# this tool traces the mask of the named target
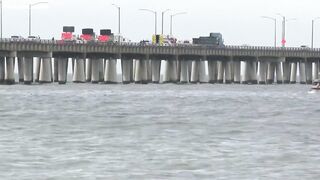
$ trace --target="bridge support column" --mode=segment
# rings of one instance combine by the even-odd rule
[[[24,71],[23,73],[24,66],[24,62],[23,57],[18,57],[17,62],[18,60],[18,70],[19,82],[22,83],[24,82]]]
[[[290,84],[296,84],[297,72],[297,64],[298,63],[295,62],[291,63],[290,80]]]
[[[283,78],[282,67],[281,62],[277,62],[276,65],[276,78],[277,84],[282,84],[283,82]]]
[[[267,72],[267,62],[265,61],[259,61],[259,82],[257,83],[262,84],[266,84]]]
[[[33,57],[27,57],[23,58],[23,67],[24,77],[24,81],[23,79],[24,84],[32,84],[33,80]]]
[[[91,82],[92,72],[92,60],[90,59],[85,59],[85,81],[87,82]]]
[[[267,84],[273,84],[274,82],[275,68],[275,64],[271,62],[267,62]]]
[[[118,80],[117,79],[117,70],[116,72],[117,66],[117,60],[115,59],[107,59],[105,62],[105,63],[104,80],[106,84],[117,84]]]
[[[190,83],[198,83],[199,81],[199,64],[197,60],[193,60],[192,63],[191,68],[191,72]]]
[[[233,76],[234,78],[234,76],[232,72],[233,72],[233,61],[229,60],[226,62],[225,75],[225,83],[227,84],[231,84],[234,80]]]
[[[88,66],[91,66],[91,70],[90,70],[87,69],[87,74],[89,71],[90,74],[89,75],[91,75],[91,77],[89,77],[88,78],[88,73],[87,75],[86,82],[89,78],[91,80],[91,83],[95,84],[99,83],[100,79],[100,59],[91,59],[90,62],[91,60],[91,65]],[[91,71],[91,73],[90,72]]]
[[[11,84],[15,84],[14,69],[14,60],[16,60],[12,57],[6,57],[6,61],[5,76],[5,83],[11,85]]]
[[[217,83],[222,84],[224,81],[224,68],[225,70],[224,66],[224,63],[221,61],[217,61]]]
[[[53,60],[54,64],[54,69],[53,78],[53,82],[58,82],[58,59],[54,58]]]
[[[40,68],[41,58],[40,57],[36,57],[34,58],[34,62],[35,72],[34,81],[38,83],[39,82]]]
[[[208,62],[208,73],[209,83],[212,83],[213,84],[217,82],[217,66],[216,61],[210,60]]]
[[[257,62],[255,61],[251,61],[250,63],[249,61],[250,67],[250,83],[253,84],[258,84],[257,75]]]
[[[171,78],[170,65],[169,61],[168,60],[164,60],[163,62],[164,66],[163,64],[164,70],[162,82],[165,83],[169,83]]]
[[[74,67],[73,82],[76,83],[85,83],[86,79],[85,74],[85,59],[76,59],[74,63]]]
[[[148,83],[152,83],[152,62],[149,58],[149,60],[147,60],[147,79]]]
[[[241,61],[235,61],[233,62],[234,64],[234,83],[236,84],[240,84],[241,80]]]
[[[98,60],[99,68],[99,82],[103,83],[104,81],[104,68],[105,70],[104,65],[105,67],[104,62],[105,62],[103,58],[101,58]]]
[[[122,70],[122,83],[125,84],[130,84],[131,82],[131,76],[133,73],[131,72],[132,66],[131,68],[132,62],[134,60],[121,60]]]
[[[205,60],[200,60],[199,63],[199,82],[202,83],[208,83],[206,72],[206,63],[209,61]]]
[[[143,68],[142,65],[141,60],[137,60],[139,59],[135,60],[134,71],[135,71],[134,76],[135,74],[134,78],[134,82],[137,84],[143,83],[142,82],[142,72]]]
[[[160,81],[160,72],[161,64],[161,60],[153,60],[151,61],[152,71],[151,69],[152,75],[152,83],[158,84]]]
[[[300,61],[299,64],[299,70],[300,84],[306,84],[306,63],[304,61]]]
[[[52,81],[52,66],[51,62],[52,64],[51,58],[42,58],[40,62],[40,66],[39,79],[39,83],[51,83]]]
[[[308,61],[307,60],[305,67],[306,65],[306,70],[305,68],[306,72],[306,83],[308,84],[312,84],[312,62]]]
[[[178,73],[177,60],[169,60],[170,68],[171,68],[170,73],[171,71],[170,76],[170,81],[173,83],[177,83],[179,78],[178,77]]]
[[[60,58],[62,59],[58,59],[58,83],[61,84],[66,84],[67,80],[67,75],[68,63],[68,59],[66,58]]]
[[[313,80],[315,80],[319,78],[319,68],[318,70],[319,65],[319,61],[315,61],[317,62],[314,62],[312,66],[313,70],[312,69],[313,76]]]
[[[248,84],[250,81],[250,65],[249,61],[244,61],[246,62],[243,62],[244,67],[243,68],[244,73],[243,77],[242,84]]]
[[[148,63],[149,60],[141,60],[141,65],[140,63],[141,67],[141,80],[142,84],[148,84],[148,66],[149,68]]]
[[[5,57],[0,57],[0,84],[3,84],[5,81]]]
[[[282,66],[283,70],[283,83],[285,84],[289,84],[291,80],[290,81],[291,77],[291,63],[289,62],[283,62],[282,64],[283,68]]]
[[[181,68],[180,75],[180,82],[181,84],[185,84],[189,82],[188,73],[189,75],[188,70],[188,61],[184,60],[181,60],[180,63],[180,70]]]

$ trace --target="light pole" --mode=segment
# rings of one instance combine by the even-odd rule
[[[37,5],[42,4],[49,3],[47,2],[35,2],[37,3],[29,4],[29,36],[31,36],[31,11],[32,7]]]
[[[1,34],[0,35],[2,39],[3,35],[3,7],[2,0],[0,0],[0,7],[1,13],[0,14],[0,18],[1,24],[0,22],[1,26],[1,30],[0,28],[1,31]]]
[[[147,9],[138,9],[142,11],[147,11],[153,13],[154,13],[155,17],[155,36],[157,33],[157,12],[153,10]]]
[[[181,13],[172,14],[170,17],[170,36],[173,36],[172,27],[173,29],[173,17],[177,16],[178,15],[186,14],[188,12],[179,12]]]
[[[170,11],[170,9],[166,9],[166,10],[162,12],[162,30],[161,34],[163,35],[164,31],[164,14],[169,11]]]
[[[292,20],[296,20],[295,18],[289,19],[285,19],[287,18],[279,13],[276,14],[282,17],[282,39],[281,41],[282,47],[285,47],[286,41],[286,22]]]
[[[265,16],[261,16],[262,18],[269,19],[274,21],[274,47],[278,46],[277,45],[277,22],[276,18]]]
[[[120,44],[120,40],[121,26],[121,11],[120,6],[119,6],[115,4],[111,4],[118,9],[118,37],[119,35],[118,40]]]
[[[312,26],[311,39],[311,48],[313,48],[314,44],[314,22],[319,19],[320,19],[320,17],[315,17],[317,18],[312,19]]]

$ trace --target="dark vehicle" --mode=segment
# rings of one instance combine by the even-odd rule
[[[220,33],[209,33],[211,34],[207,37],[204,37],[202,36],[198,38],[193,38],[193,44],[200,45],[204,45],[213,46],[222,47],[224,46],[224,42],[222,36],[222,34]]]

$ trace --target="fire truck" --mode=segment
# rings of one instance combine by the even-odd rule
[[[63,28],[63,32],[61,36],[61,40],[64,41],[69,42],[67,41],[71,42],[76,41],[76,36],[74,35],[73,34],[75,30],[74,26],[64,26]]]
[[[109,42],[113,42],[114,38],[114,36],[110,29],[101,29],[100,31],[100,35],[99,35],[97,40],[99,41],[97,42],[103,42],[101,43]]]
[[[92,28],[84,28],[86,29],[82,29],[82,36],[81,34],[80,39],[84,41],[85,42],[92,42],[96,40],[95,34]]]

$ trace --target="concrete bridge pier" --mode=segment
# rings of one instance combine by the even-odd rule
[[[40,68],[41,58],[39,57],[34,57],[34,66],[35,68],[34,81],[38,83],[39,82]]]
[[[291,77],[291,67],[292,69],[291,65],[292,66],[290,62],[284,62],[282,63],[283,75],[283,83],[285,84],[289,84],[291,80],[290,81]]]
[[[212,83],[213,84],[217,82],[217,65],[216,61],[210,60],[208,62],[208,77],[209,83]]]
[[[85,59],[85,81],[87,82],[91,82],[92,72],[92,59],[87,59],[89,58]]]
[[[195,84],[199,82],[199,62],[196,60],[192,60],[191,71],[190,83],[194,83]]]
[[[74,67],[73,82],[76,83],[84,83],[86,82],[85,69],[85,59],[81,58],[80,59],[76,59],[74,63]]]
[[[266,84],[267,82],[267,68],[268,66],[266,61],[259,61],[259,79],[258,83],[261,84]]]
[[[164,60],[163,63],[163,68],[164,68],[163,72],[163,76],[162,83],[170,83],[171,78],[170,65],[169,61],[168,60]]]
[[[54,66],[53,70],[54,68],[53,78],[53,82],[58,82],[58,59],[54,58],[53,60]]]
[[[141,84],[142,82],[142,76],[143,72],[141,71],[145,70],[142,68],[144,68],[142,64],[141,60],[136,59],[135,61],[134,70],[135,71],[134,76],[134,82],[137,84]]]
[[[202,83],[208,83],[206,72],[206,65],[208,61],[206,60],[200,60],[199,63],[199,82]]]
[[[104,79],[104,82],[107,84],[116,84],[118,80],[117,79],[117,70],[116,72],[117,64],[117,60],[115,59],[108,59],[106,60],[105,61]]]
[[[47,57],[43,58],[42,58],[40,62],[40,66],[39,79],[39,83],[51,83],[52,81],[52,63],[51,58]]]
[[[152,71],[151,69],[152,75],[152,83],[158,84],[160,81],[160,72],[161,64],[161,60],[153,60],[151,61]]]
[[[255,61],[251,61],[250,63],[249,61],[250,67],[250,83],[253,84],[258,84],[257,75],[257,62]]]
[[[105,62],[103,58],[101,58],[98,60],[99,66],[99,82],[103,83],[104,81],[104,71],[105,67],[104,62]]]
[[[68,64],[68,58],[59,58],[58,60],[57,58],[58,64],[58,83],[61,84],[66,84],[67,80],[67,76]]]
[[[319,61],[315,61],[317,62],[313,62],[312,67],[313,80],[315,80],[319,78],[319,67],[318,69],[319,65]]]
[[[282,66],[281,62],[277,62],[276,65],[276,80],[277,84],[282,84],[283,83],[283,79]]]
[[[5,81],[4,82],[5,78],[5,58],[4,57],[0,57],[0,84],[3,84]]]
[[[24,78],[23,80],[24,84],[28,84],[28,85],[32,84],[33,80],[33,57],[25,57],[21,60],[23,60],[23,66]]]
[[[267,84],[272,84],[274,83],[275,71],[275,64],[272,62],[267,62]]]
[[[312,84],[312,62],[308,61],[306,61],[305,64],[306,78],[306,83],[308,84]]]
[[[250,69],[250,65],[249,61],[244,61],[243,64],[244,68],[243,66],[243,72],[244,72],[242,81],[240,82],[243,84],[249,84],[250,78],[250,71],[249,73]]]
[[[86,74],[86,81],[91,80],[91,83],[95,84],[99,83],[100,79],[100,69],[99,71],[100,67],[100,60],[98,59],[90,59],[91,63],[87,63],[87,66],[89,65],[91,68],[92,69],[88,70],[88,67],[86,67],[86,73],[91,73],[89,74],[90,75]],[[87,77],[90,76],[92,77]]]
[[[226,84],[230,84],[234,81],[233,68],[233,61],[229,60],[226,62],[225,71],[225,82]]]
[[[300,84],[306,84],[306,64],[305,62],[301,60],[299,63],[299,72]]]
[[[24,71],[23,73],[24,65],[24,61],[23,57],[18,57],[17,59],[18,63],[17,61],[18,65],[18,71],[19,83],[23,83],[24,81]]]
[[[180,83],[183,84],[187,84],[189,81],[189,79],[188,74],[189,76],[188,69],[188,61],[184,60],[181,60],[180,63]]]
[[[178,64],[177,60],[169,60],[170,74],[170,82],[173,83],[177,83],[179,78],[178,75]]]
[[[241,82],[241,61],[235,61],[233,62],[234,66],[233,64],[234,68],[233,66],[234,72],[234,83],[236,84],[240,84]]]
[[[147,79],[148,83],[152,83],[153,82],[152,79],[152,62],[150,59],[145,61],[147,61]]]
[[[142,84],[148,84],[148,71],[149,65],[148,61],[150,60],[141,60],[140,63],[142,69],[141,70],[141,80]]]
[[[131,77],[133,73],[131,72],[132,66],[132,64],[133,60],[121,60],[122,72],[122,83],[125,84],[130,84],[131,82],[132,77],[131,79]]]
[[[6,57],[6,61],[5,76],[5,83],[11,85],[11,84],[15,84],[14,69],[14,62],[15,58],[13,57]]]
[[[290,84],[296,84],[297,72],[297,62],[292,62],[290,68],[291,66],[290,75]],[[301,75],[300,76],[301,78]]]
[[[222,84],[223,84],[224,80],[224,76],[225,64],[221,61],[217,61],[217,83]]]

